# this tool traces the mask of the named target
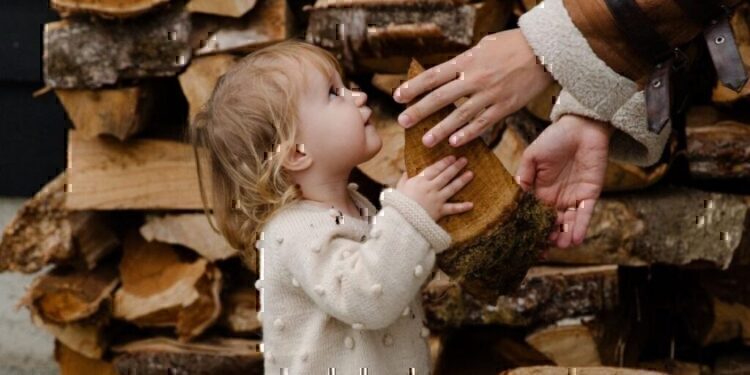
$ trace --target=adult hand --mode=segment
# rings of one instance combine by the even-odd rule
[[[422,141],[428,148],[451,135],[450,142],[453,146],[460,146],[472,140],[481,134],[483,130],[524,106],[533,98],[546,88],[554,80],[539,62],[519,28],[484,36],[476,45],[453,59],[431,68],[399,86],[394,93],[394,100],[400,103],[407,103],[427,91],[434,90],[399,115],[398,122],[407,128],[449,104],[464,96],[469,96],[468,100],[455,110],[446,118],[425,134]]]
[[[578,245],[583,241],[595,204],[602,190],[607,166],[609,141],[614,129],[610,124],[574,115],[564,115],[557,122],[550,125],[531,143],[523,153],[517,173],[516,180],[524,190],[534,189],[535,195],[542,201],[552,205],[558,210],[556,228],[548,238],[560,248],[567,248],[571,243]]]

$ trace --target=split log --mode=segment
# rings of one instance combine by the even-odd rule
[[[521,366],[551,365],[550,360],[523,341],[525,331],[494,325],[489,326],[469,326],[459,329],[446,331],[447,337],[440,366],[435,373],[440,374],[495,374],[502,370],[515,368]]]
[[[111,348],[114,352],[119,353],[114,360],[114,364],[119,374],[160,375],[167,373],[177,375],[209,374],[246,375],[263,375],[263,356],[258,350],[260,341],[252,340],[221,338],[208,339],[192,343],[184,343],[164,337],[156,337],[133,342]]]
[[[133,139],[125,142],[104,138],[85,140],[75,130],[70,130],[68,145],[68,181],[70,188],[66,195],[65,206],[69,209],[79,210],[84,209],[106,210],[111,209],[188,209],[199,210],[203,209],[193,148],[188,144],[167,140]],[[208,166],[203,163],[204,188],[208,197],[211,191]],[[210,209],[211,204],[210,199],[207,203]],[[204,148],[198,152],[205,152]]]
[[[218,319],[221,309],[219,295],[222,279],[220,270],[201,257],[191,262],[180,259],[180,255],[169,245],[156,242],[146,242],[137,232],[130,232],[123,243],[123,256],[119,267],[123,286],[115,292],[113,316],[119,319],[128,320],[139,326],[174,326],[181,341],[187,341],[199,335]]]
[[[187,10],[191,12],[212,14],[221,16],[232,17],[241,17],[255,6],[257,0],[191,0],[187,5]]]
[[[80,354],[59,341],[55,340],[54,356],[60,370],[60,375],[84,375],[88,374],[105,375],[118,375],[112,363],[103,360],[90,358]]]
[[[219,320],[219,324],[238,334],[251,333],[259,333],[262,326],[261,322],[257,319],[257,315],[259,308],[257,301],[257,291],[251,287],[239,287],[225,293],[222,299],[222,314]]]
[[[390,96],[392,96],[398,86],[407,81],[407,75],[402,73],[403,74],[373,74],[371,81],[372,85],[382,92]]]
[[[150,119],[156,104],[155,88],[153,84],[144,84],[137,86],[122,88],[92,90],[88,89],[58,89],[54,91],[76,129],[83,137],[90,139],[105,134],[111,135],[121,140],[125,140],[144,129]]]
[[[730,21],[731,27],[734,34],[735,41],[737,45],[746,70],[750,70],[750,6],[744,5],[739,6],[735,9]],[[750,79],[738,93],[724,86],[721,82],[717,82],[714,88],[712,98],[713,102],[720,104],[731,104],[750,96]]]
[[[69,192],[66,172],[63,172],[46,185],[21,207],[12,221],[5,227],[0,245],[0,272],[9,271],[28,273],[35,273],[48,264],[69,262],[75,259],[81,261],[90,269],[94,268],[98,260],[112,251],[119,245],[119,240],[110,227],[110,219],[106,213],[87,211],[71,212],[64,208],[65,197]]]
[[[667,360],[643,362],[638,365],[639,368],[666,373],[672,375],[701,375],[712,374],[711,370],[708,366],[697,363],[673,360],[665,359]]]
[[[444,343],[445,339],[444,336],[430,334],[427,340],[430,351],[430,364],[433,374],[440,365],[442,354],[444,347]]]
[[[519,368],[502,372],[499,374],[506,375],[568,375],[572,374],[581,375],[664,375],[667,373],[637,369],[630,369],[614,367],[562,367],[540,366],[530,367]]]
[[[734,350],[728,353],[724,353],[716,359],[712,369],[713,370],[712,374],[717,375],[737,375],[750,373],[750,350],[744,348]]]
[[[119,282],[117,271],[114,262],[110,261],[91,271],[59,266],[34,280],[27,293],[21,302],[46,321],[63,324],[79,321],[91,317],[101,309],[108,310],[103,315],[108,317],[111,304],[111,294]]]
[[[750,178],[750,124],[733,121],[721,121],[707,126],[698,126],[686,127],[686,137],[687,141],[686,154],[691,176],[695,178]]]
[[[582,367],[585,366],[602,366],[598,346],[595,340],[593,332],[579,319],[573,319],[558,322],[554,325],[542,328],[535,331],[526,337],[526,342],[553,361],[555,365],[562,366]]]
[[[248,53],[277,42],[285,40],[291,37],[293,32],[293,16],[286,0],[262,0],[257,6],[240,19],[229,19],[225,17],[204,15],[196,15],[193,25],[192,44],[195,48],[195,55],[199,56],[211,54],[234,52]],[[216,1],[211,0],[212,4]]]
[[[68,17],[80,14],[94,14],[106,19],[125,18],[134,17],[153,10],[170,1],[168,0],[131,0],[127,1],[115,0],[50,0],[50,6],[58,12],[63,17]]]
[[[565,249],[553,248],[547,252],[546,259],[551,262],[578,264],[614,264],[637,266],[659,263],[675,265],[705,264],[725,270],[733,261],[739,264],[747,264],[750,247],[750,200],[746,197],[728,194],[707,192],[681,187],[665,186],[638,194],[625,194],[603,198],[598,201],[593,213],[584,242],[580,245]]]
[[[214,56],[202,57],[193,60],[190,65],[179,77],[180,86],[189,104],[189,119],[191,123],[192,120],[201,108],[208,100],[220,76],[226,73],[231,66],[235,63],[236,57],[229,55],[216,55]]]
[[[487,302],[494,301],[499,295],[515,290],[532,264],[538,260],[539,251],[546,242],[555,219],[554,210],[538,201],[531,193],[524,192],[480,138],[476,139],[461,147],[456,148],[443,141],[429,149],[422,144],[422,136],[450,114],[454,106],[447,106],[406,130],[405,137],[405,162],[409,176],[415,176],[428,166],[449,155],[464,156],[468,159],[467,169],[474,171],[474,178],[452,198],[453,202],[472,201],[474,209],[464,213],[441,218],[438,223],[452,235],[452,246],[438,256],[437,263],[441,269],[461,284],[466,291]],[[409,71],[410,80],[424,70],[415,59]],[[417,103],[418,97],[409,104]]]
[[[109,340],[104,333],[104,325],[101,324],[102,320],[92,323],[77,323],[58,324],[51,322],[46,322],[38,315],[32,312],[31,317],[32,322],[38,327],[46,331],[52,335],[58,340],[75,351],[89,358],[101,359],[108,345]]]
[[[67,19],[46,24],[44,30],[44,39],[43,69],[45,83],[52,88],[98,88],[105,85],[114,84],[120,80],[162,76],[174,76],[188,64],[191,56],[191,50],[188,42],[190,27],[189,13],[179,6],[172,6],[165,11],[137,18],[125,23],[103,21],[95,19]]]
[[[443,0],[425,1],[403,0],[382,0],[338,1],[318,0],[314,6],[307,5],[302,9],[309,13],[306,40],[329,50],[342,62],[347,73],[377,72],[384,73],[402,73],[407,70],[412,58],[417,58],[426,65],[433,65],[446,61],[476,44],[484,36],[501,30],[511,13],[511,2],[492,0],[474,3],[463,0]]]
[[[566,318],[593,314],[612,309],[618,304],[618,279],[617,266],[606,265],[586,267],[535,267],[530,270],[518,290],[491,303],[485,303],[477,300],[467,293],[463,293],[460,286],[443,274],[437,273],[435,278],[429,282],[423,290],[423,300],[428,321],[432,327],[499,324],[515,326],[528,326],[552,323]]]
[[[213,231],[207,217],[202,213],[195,214],[174,214],[161,216],[150,214],[146,215],[145,223],[140,229],[141,235],[148,241],[154,241],[185,246],[193,250],[201,256],[212,262],[229,258],[238,255],[237,250],[231,247],[221,235]]]

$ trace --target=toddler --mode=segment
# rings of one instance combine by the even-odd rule
[[[459,172],[466,166],[465,158],[446,157],[409,179],[404,173],[396,186],[380,193],[381,211],[357,191],[357,184],[347,182],[352,169],[376,155],[383,146],[371,120],[366,93],[345,88],[339,62],[326,50],[292,39],[256,51],[236,63],[219,80],[211,96],[191,125],[191,141],[206,148],[211,172],[213,210],[220,231],[234,247],[241,249],[247,263],[251,245],[257,248],[260,260],[260,277],[255,286],[260,290],[265,374],[361,374],[378,375],[430,373],[428,335],[419,290],[433,270],[437,254],[448,248],[452,237],[435,222],[443,216],[465,212],[473,207],[471,202],[446,202],[473,178],[470,171]]]

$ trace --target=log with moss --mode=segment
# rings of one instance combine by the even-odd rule
[[[501,372],[500,375],[569,375],[573,374],[580,375],[666,375],[667,373],[661,372],[638,369],[632,369],[613,367],[565,367],[543,366],[535,366],[533,367],[523,367]]]
[[[165,10],[134,19],[129,22],[119,22],[105,21],[93,18],[87,19],[72,18],[46,24],[44,29],[43,44],[43,71],[45,83],[51,88],[96,88],[114,84],[121,80],[154,77],[174,76],[188,65],[191,55],[191,49],[188,41],[191,28],[189,14],[183,7],[171,5]]]
[[[263,355],[258,349],[260,341],[234,338],[209,338],[193,343],[184,343],[164,337],[155,337],[113,347],[113,351],[118,354],[114,360],[114,365],[119,374],[160,375],[165,374],[184,375],[193,374],[254,375],[263,373]]]
[[[468,161],[466,169],[474,171],[474,178],[448,201],[455,202],[471,201],[475,207],[464,213],[441,218],[438,222],[452,237],[452,246],[437,257],[438,266],[460,284],[466,291],[487,302],[492,302],[500,295],[514,291],[519,285],[527,271],[539,259],[540,251],[547,245],[547,239],[555,220],[555,211],[535,198],[531,193],[523,191],[489,148],[478,138],[460,147],[454,148],[444,141],[430,148],[423,145],[422,140],[423,135],[449,115],[455,106],[449,105],[407,129],[405,133],[405,162],[408,176],[415,176],[425,168],[449,155],[454,155],[458,158],[465,156]],[[425,69],[414,59],[408,77],[413,78]],[[418,97],[408,105],[418,102]]]
[[[68,17],[81,14],[94,14],[103,18],[111,19],[118,18],[126,18],[138,16],[151,11],[169,2],[169,0],[130,0],[126,1],[118,0],[50,0],[50,6],[58,12],[63,17]]]
[[[532,326],[542,324],[549,324],[567,318],[595,314],[615,308],[619,302],[619,282],[617,266],[605,265],[584,267],[533,267],[517,290],[490,303],[483,302],[464,292],[460,286],[443,274],[439,273],[426,286],[423,291],[423,303],[429,324],[435,328],[456,327],[464,325],[486,325],[499,324],[513,326]]]
[[[472,3],[466,0],[431,0],[425,1],[403,0],[365,0],[343,1],[317,0],[313,6],[309,5],[302,8],[310,14],[305,40],[332,51],[342,62],[347,72],[403,73],[408,67],[412,56],[419,56],[420,60],[427,63],[438,63],[454,56],[474,45],[484,36],[501,30],[511,14],[511,2],[491,0]]]
[[[677,265],[701,265],[725,269],[731,264],[749,264],[750,257],[750,198],[744,196],[703,191],[675,186],[663,186],[643,193],[633,194],[624,194],[603,198],[596,205],[583,244],[564,249],[551,248],[545,257],[549,262],[577,264],[609,264],[616,263],[621,265],[640,266],[658,263]]]

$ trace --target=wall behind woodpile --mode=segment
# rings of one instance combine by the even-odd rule
[[[50,93],[34,99],[32,93],[44,86],[41,65],[41,33],[43,24],[60,18],[50,9],[47,0],[2,0],[0,7],[0,135],[0,227],[5,227],[25,199],[8,197],[29,197],[65,168],[66,130],[70,124],[55,95]],[[2,375],[57,374],[57,367],[52,357],[53,344],[50,335],[36,328],[29,320],[27,310],[16,310],[14,306],[24,292],[24,288],[36,276],[14,273],[0,274],[0,371]]]
[[[2,0],[0,7],[0,135],[0,196],[12,196],[27,197],[32,195],[65,168],[66,132],[71,125],[55,95],[48,93],[37,98],[32,97],[33,92],[43,87],[41,60],[41,34],[44,23],[59,19],[56,13],[51,10],[47,0]]]

